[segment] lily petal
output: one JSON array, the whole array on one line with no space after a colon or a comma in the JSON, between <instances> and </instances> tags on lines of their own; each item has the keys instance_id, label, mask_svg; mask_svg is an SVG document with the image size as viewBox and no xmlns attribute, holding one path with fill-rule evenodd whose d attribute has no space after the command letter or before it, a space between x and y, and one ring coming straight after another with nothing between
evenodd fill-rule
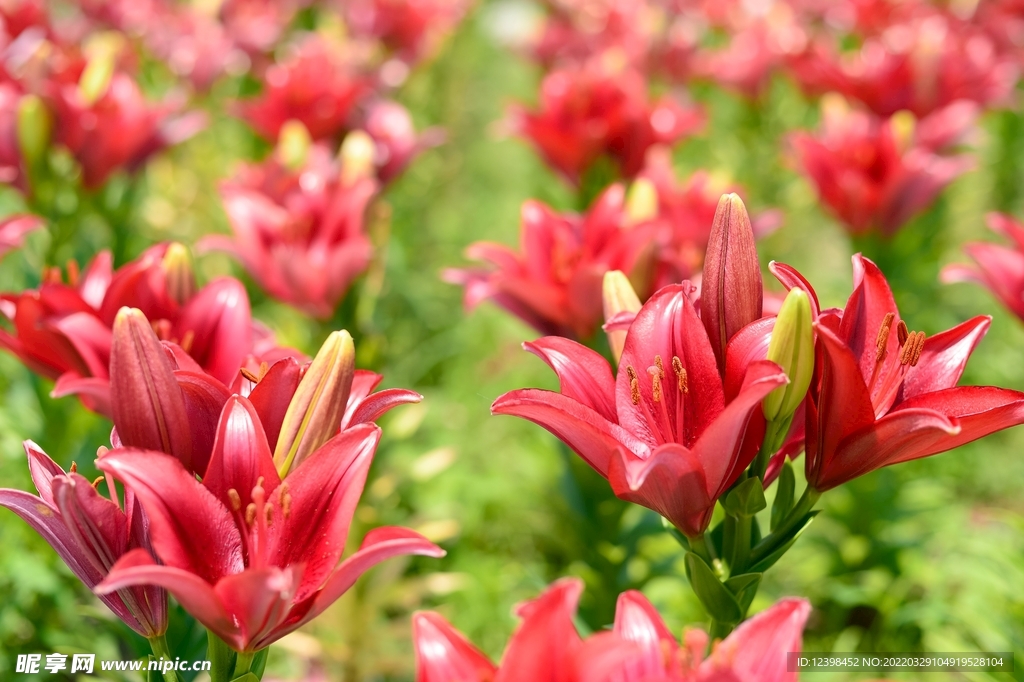
<instances>
[{"instance_id":1,"label":"lily petal","mask_svg":"<svg viewBox=\"0 0 1024 682\"><path fill-rule=\"evenodd\" d=\"M251 492L259 479L263 479L262 486L268 495L281 483L256 411L247 399L237 395L231 397L224 406L216 433L216 437L209 463L202 480L203 485L228 509L234 504L228 491L233 490L240 508L245 509L252 500Z\"/></svg>"},{"instance_id":2,"label":"lily petal","mask_svg":"<svg viewBox=\"0 0 1024 682\"><path fill-rule=\"evenodd\" d=\"M925 339L924 346L917 364L908 370L903 380L901 395L897 399L896 403L924 394L954 387L960 379L969 357L977 345L987 332L991 324L991 316L978 316L955 327Z\"/></svg>"},{"instance_id":3,"label":"lily petal","mask_svg":"<svg viewBox=\"0 0 1024 682\"><path fill-rule=\"evenodd\" d=\"M788 652L800 652L803 628L811 610L810 604L804 599L787 598L781 600L771 607L746 621L716 647L711 655L700 667L701 680L721 679L714 675L713 671L728 671L732 673L731 679L765 682L797 682L797 672L788 672L787 659Z\"/></svg>"},{"instance_id":4,"label":"lily petal","mask_svg":"<svg viewBox=\"0 0 1024 682\"><path fill-rule=\"evenodd\" d=\"M413 639L417 663L417 682L480 682L484 680L492 679L497 670L493 663L478 649L438 614L431 612L418 612L413 615L412 622Z\"/></svg>"},{"instance_id":5,"label":"lily petal","mask_svg":"<svg viewBox=\"0 0 1024 682\"><path fill-rule=\"evenodd\" d=\"M520 682L524 680L539 682L571 682L571 665L575 650L583 643L573 623L573 619L583 587L582 580L571 578L556 581L540 597L519 606L516 611L523 621L512 637L503 656L495 682Z\"/></svg>"},{"instance_id":6,"label":"lily petal","mask_svg":"<svg viewBox=\"0 0 1024 682\"><path fill-rule=\"evenodd\" d=\"M577 342L557 336L548 336L535 341L523 343L523 348L532 353L549 365L559 378L561 394L573 399L595 411L609 421L615 421L615 381L609 364L601 355Z\"/></svg>"}]
</instances>

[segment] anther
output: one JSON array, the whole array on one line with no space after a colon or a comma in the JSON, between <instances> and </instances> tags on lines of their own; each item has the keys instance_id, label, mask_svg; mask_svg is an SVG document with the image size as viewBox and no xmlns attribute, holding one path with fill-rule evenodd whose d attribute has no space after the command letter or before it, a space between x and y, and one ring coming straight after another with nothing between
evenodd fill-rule
<instances>
[{"instance_id":1,"label":"anther","mask_svg":"<svg viewBox=\"0 0 1024 682\"><path fill-rule=\"evenodd\" d=\"M80 270L77 261L70 259L67 262L67 266L68 284L72 286L78 286L80 275Z\"/></svg>"},{"instance_id":2,"label":"anther","mask_svg":"<svg viewBox=\"0 0 1024 682\"><path fill-rule=\"evenodd\" d=\"M677 377L677 381L678 389L684 394L688 393L688 389L687 374L685 369L682 364L681 360L677 356L673 356L672 361L673 370Z\"/></svg>"},{"instance_id":3,"label":"anther","mask_svg":"<svg viewBox=\"0 0 1024 682\"><path fill-rule=\"evenodd\" d=\"M246 508L245 520L247 525L251 526L254 523L256 515L256 507L255 503L250 503Z\"/></svg>"},{"instance_id":4,"label":"anther","mask_svg":"<svg viewBox=\"0 0 1024 682\"><path fill-rule=\"evenodd\" d=\"M887 350L887 346L891 327L895 317L894 313L890 312L885 315L882 323L876 338L876 363L880 362L886 356Z\"/></svg>"},{"instance_id":5,"label":"anther","mask_svg":"<svg viewBox=\"0 0 1024 682\"><path fill-rule=\"evenodd\" d=\"M657 368L659 378L665 378L665 373L662 359L660 355L655 355L655 365Z\"/></svg>"},{"instance_id":6,"label":"anther","mask_svg":"<svg viewBox=\"0 0 1024 682\"><path fill-rule=\"evenodd\" d=\"M70 464L69 473L76 473L78 468L77 463L74 461Z\"/></svg>"},{"instance_id":7,"label":"anther","mask_svg":"<svg viewBox=\"0 0 1024 682\"><path fill-rule=\"evenodd\" d=\"M195 338L195 334L193 330L186 331L178 345L187 353L189 353L193 344Z\"/></svg>"},{"instance_id":8,"label":"anther","mask_svg":"<svg viewBox=\"0 0 1024 682\"><path fill-rule=\"evenodd\" d=\"M273 519L273 507L269 506L264 507L264 511L265 523L268 527L272 525Z\"/></svg>"},{"instance_id":9,"label":"anther","mask_svg":"<svg viewBox=\"0 0 1024 682\"><path fill-rule=\"evenodd\" d=\"M259 368L258 379L261 380L265 377L269 370L270 366L268 362L262 361Z\"/></svg>"},{"instance_id":10,"label":"anther","mask_svg":"<svg viewBox=\"0 0 1024 682\"><path fill-rule=\"evenodd\" d=\"M91 484L93 488L98 490L98 487L100 483L104 480L104 476L98 476Z\"/></svg>"},{"instance_id":11,"label":"anther","mask_svg":"<svg viewBox=\"0 0 1024 682\"><path fill-rule=\"evenodd\" d=\"M631 399L632 404L639 405L640 399L639 384L637 374L632 366L627 366L626 369L630 383Z\"/></svg>"},{"instance_id":12,"label":"anther","mask_svg":"<svg viewBox=\"0 0 1024 682\"><path fill-rule=\"evenodd\" d=\"M909 331L907 325L902 319L897 326L897 332L899 345L902 346L907 343L909 336Z\"/></svg>"},{"instance_id":13,"label":"anther","mask_svg":"<svg viewBox=\"0 0 1024 682\"><path fill-rule=\"evenodd\" d=\"M280 504L281 504L282 515L284 519L288 519L290 514L291 495L286 493L281 496Z\"/></svg>"},{"instance_id":14,"label":"anther","mask_svg":"<svg viewBox=\"0 0 1024 682\"><path fill-rule=\"evenodd\" d=\"M917 336L914 342L914 350L911 358L910 359L910 364L912 367L917 365L918 362L922 353L925 340L925 332L917 332Z\"/></svg>"},{"instance_id":15,"label":"anther","mask_svg":"<svg viewBox=\"0 0 1024 682\"><path fill-rule=\"evenodd\" d=\"M227 495L231 505L232 510L236 512L241 511L241 501L240 496L236 489L231 488L227 490Z\"/></svg>"},{"instance_id":16,"label":"anther","mask_svg":"<svg viewBox=\"0 0 1024 682\"><path fill-rule=\"evenodd\" d=\"M260 377L256 374L249 370L243 367L239 369L240 373L244 378L253 383L258 383Z\"/></svg>"},{"instance_id":17,"label":"anther","mask_svg":"<svg viewBox=\"0 0 1024 682\"><path fill-rule=\"evenodd\" d=\"M662 370L655 366L650 366L647 371L652 380L652 393L654 402L656 403L661 401L662 394L661 385L661 377L664 373Z\"/></svg>"}]
</instances>

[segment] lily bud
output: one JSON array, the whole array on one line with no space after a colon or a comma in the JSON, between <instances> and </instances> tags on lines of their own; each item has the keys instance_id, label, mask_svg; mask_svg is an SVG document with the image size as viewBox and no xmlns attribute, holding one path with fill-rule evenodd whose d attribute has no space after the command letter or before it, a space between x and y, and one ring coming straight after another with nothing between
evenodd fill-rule
<instances>
[{"instance_id":1,"label":"lily bud","mask_svg":"<svg viewBox=\"0 0 1024 682\"><path fill-rule=\"evenodd\" d=\"M296 171L305 166L312 143L312 139L307 129L303 123L294 119L290 119L281 126L279 134L277 149L277 155L280 162L292 171Z\"/></svg>"},{"instance_id":2,"label":"lily bud","mask_svg":"<svg viewBox=\"0 0 1024 682\"><path fill-rule=\"evenodd\" d=\"M373 175L375 167L374 161L376 153L376 146L369 134L361 130L354 130L345 137L339 153L341 158L342 164L341 176L343 185L348 186L362 179Z\"/></svg>"},{"instance_id":3,"label":"lily bud","mask_svg":"<svg viewBox=\"0 0 1024 682\"><path fill-rule=\"evenodd\" d=\"M717 360L720 371L724 370L726 345L731 337L743 327L761 317L763 291L754 235L747 211L740 197L733 193L723 196L719 202L713 222L704 264L701 298L701 317Z\"/></svg>"},{"instance_id":4,"label":"lily bud","mask_svg":"<svg viewBox=\"0 0 1024 682\"><path fill-rule=\"evenodd\" d=\"M624 312L638 313L642 305L629 280L621 271L616 270L605 273L603 281L603 308L605 321L609 322L618 314ZM606 331L612 353L616 363L620 359L623 351L627 332L623 330Z\"/></svg>"},{"instance_id":5,"label":"lily bud","mask_svg":"<svg viewBox=\"0 0 1024 682\"><path fill-rule=\"evenodd\" d=\"M338 432L346 407L355 371L353 340L346 330L331 333L304 374L286 410L274 454L274 462L283 479L291 468L300 464L302 460L321 446Z\"/></svg>"},{"instance_id":6,"label":"lily bud","mask_svg":"<svg viewBox=\"0 0 1024 682\"><path fill-rule=\"evenodd\" d=\"M52 130L52 119L48 109L38 96L30 94L24 96L19 100L17 112L17 139L20 151L29 166L37 166L44 156L50 143Z\"/></svg>"},{"instance_id":7,"label":"lily bud","mask_svg":"<svg viewBox=\"0 0 1024 682\"><path fill-rule=\"evenodd\" d=\"M171 364L162 345L144 314L138 309L122 307L116 315L113 327L110 364L112 418L120 441L126 446L165 452L178 458L186 468L192 471L192 438L183 395L175 378Z\"/></svg>"},{"instance_id":8,"label":"lily bud","mask_svg":"<svg viewBox=\"0 0 1024 682\"><path fill-rule=\"evenodd\" d=\"M650 180L641 177L636 179L630 187L626 199L625 210L628 224L632 225L644 222L657 216L658 210L658 195L656 187Z\"/></svg>"},{"instance_id":9,"label":"lily bud","mask_svg":"<svg viewBox=\"0 0 1024 682\"><path fill-rule=\"evenodd\" d=\"M183 305L194 297L196 289L195 276L190 252L183 244L175 242L168 246L161 264L165 277L167 294L179 305Z\"/></svg>"},{"instance_id":10,"label":"lily bud","mask_svg":"<svg viewBox=\"0 0 1024 682\"><path fill-rule=\"evenodd\" d=\"M811 382L814 366L814 342L810 299L803 289L795 287L790 290L781 307L769 342L767 358L780 366L790 380L788 384L774 389L762 402L765 418L770 421L787 420L794 414L805 395Z\"/></svg>"},{"instance_id":11,"label":"lily bud","mask_svg":"<svg viewBox=\"0 0 1024 682\"><path fill-rule=\"evenodd\" d=\"M101 99L106 93L113 77L115 68L115 55L108 51L101 51L88 61L79 79L79 91L83 101L87 106L91 106Z\"/></svg>"},{"instance_id":12,"label":"lily bud","mask_svg":"<svg viewBox=\"0 0 1024 682\"><path fill-rule=\"evenodd\" d=\"M913 143L916 124L916 117L909 111L905 110L901 110L892 115L889 122L895 142L900 152L904 153L909 150Z\"/></svg>"}]
</instances>

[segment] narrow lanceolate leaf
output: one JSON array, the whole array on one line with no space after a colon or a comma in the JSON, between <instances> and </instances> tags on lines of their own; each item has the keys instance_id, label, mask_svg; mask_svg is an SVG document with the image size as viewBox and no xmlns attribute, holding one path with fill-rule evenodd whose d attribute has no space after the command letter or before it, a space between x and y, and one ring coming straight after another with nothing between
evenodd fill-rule
<instances>
[{"instance_id":1,"label":"narrow lanceolate leaf","mask_svg":"<svg viewBox=\"0 0 1024 682\"><path fill-rule=\"evenodd\" d=\"M721 197L714 219L704 265L701 299L701 316L721 371L725 365L725 348L730 338L743 327L761 317L763 293L761 276L752 226L744 204L735 193Z\"/></svg>"},{"instance_id":2,"label":"narrow lanceolate leaf","mask_svg":"<svg viewBox=\"0 0 1024 682\"><path fill-rule=\"evenodd\" d=\"M164 452L178 458L187 469L193 470L192 453L192 439L183 397L164 349L144 314L137 309L122 308L115 317L110 365L111 396L113 419L120 441L126 446Z\"/></svg>"},{"instance_id":3,"label":"narrow lanceolate leaf","mask_svg":"<svg viewBox=\"0 0 1024 682\"><path fill-rule=\"evenodd\" d=\"M285 414L274 455L274 461L282 478L295 466L333 436L339 429L344 414L354 375L354 343L347 331L336 331L329 336L305 373L297 388Z\"/></svg>"}]
</instances>

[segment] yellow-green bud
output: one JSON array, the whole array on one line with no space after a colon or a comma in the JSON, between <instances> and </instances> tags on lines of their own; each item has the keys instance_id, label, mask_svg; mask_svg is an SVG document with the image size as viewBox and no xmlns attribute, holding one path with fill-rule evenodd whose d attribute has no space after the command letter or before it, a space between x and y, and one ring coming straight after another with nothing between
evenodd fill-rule
<instances>
[{"instance_id":1,"label":"yellow-green bud","mask_svg":"<svg viewBox=\"0 0 1024 682\"><path fill-rule=\"evenodd\" d=\"M307 129L302 122L294 119L289 119L281 127L278 138L277 153L279 161L289 169L295 171L305 166L312 143L312 139Z\"/></svg>"},{"instance_id":2,"label":"yellow-green bud","mask_svg":"<svg viewBox=\"0 0 1024 682\"><path fill-rule=\"evenodd\" d=\"M354 374L354 344L352 338L346 330L331 333L304 374L287 408L274 454L274 461L283 479L289 470L315 451L338 432L346 408Z\"/></svg>"},{"instance_id":3,"label":"yellow-green bud","mask_svg":"<svg viewBox=\"0 0 1024 682\"><path fill-rule=\"evenodd\" d=\"M196 288L195 275L191 255L187 247L180 243L174 242L168 246L161 264L165 274L167 291L171 298L176 301L179 305L183 305L193 298Z\"/></svg>"},{"instance_id":4,"label":"yellow-green bud","mask_svg":"<svg viewBox=\"0 0 1024 682\"><path fill-rule=\"evenodd\" d=\"M18 103L17 116L17 139L21 153L26 161L31 166L36 166L44 157L50 142L52 129L52 118L42 99L32 93L22 97Z\"/></svg>"},{"instance_id":5,"label":"yellow-green bud","mask_svg":"<svg viewBox=\"0 0 1024 682\"><path fill-rule=\"evenodd\" d=\"M79 80L79 91L83 101L87 106L91 106L101 99L106 93L113 77L115 68L115 55L108 51L101 51L89 60L84 69Z\"/></svg>"},{"instance_id":6,"label":"yellow-green bud","mask_svg":"<svg viewBox=\"0 0 1024 682\"><path fill-rule=\"evenodd\" d=\"M765 418L770 421L790 419L804 397L810 384L814 367L814 342L810 301L806 292L796 286L788 294L780 310L770 339L767 358L780 366L790 380L788 385L777 387L762 402Z\"/></svg>"},{"instance_id":7,"label":"yellow-green bud","mask_svg":"<svg viewBox=\"0 0 1024 682\"><path fill-rule=\"evenodd\" d=\"M889 123L896 143L899 150L903 152L907 151L912 145L916 126L916 118L912 112L905 110L901 110L892 115Z\"/></svg>"},{"instance_id":8,"label":"yellow-green bud","mask_svg":"<svg viewBox=\"0 0 1024 682\"><path fill-rule=\"evenodd\" d=\"M354 130L345 137L339 152L342 165L341 176L343 185L349 185L374 174L374 160L376 152L376 146L371 136L363 130Z\"/></svg>"},{"instance_id":9,"label":"yellow-green bud","mask_svg":"<svg viewBox=\"0 0 1024 682\"><path fill-rule=\"evenodd\" d=\"M622 312L638 312L641 307L641 303L630 282L624 273L616 270L607 272L604 276L603 283L603 309L606 322L616 315ZM623 330L607 331L610 349L616 362L621 358L627 332Z\"/></svg>"},{"instance_id":10,"label":"yellow-green bud","mask_svg":"<svg viewBox=\"0 0 1024 682\"><path fill-rule=\"evenodd\" d=\"M656 217L658 212L658 196L657 189L651 181L642 177L636 179L629 188L625 205L627 221L630 225L641 223Z\"/></svg>"}]
</instances>

